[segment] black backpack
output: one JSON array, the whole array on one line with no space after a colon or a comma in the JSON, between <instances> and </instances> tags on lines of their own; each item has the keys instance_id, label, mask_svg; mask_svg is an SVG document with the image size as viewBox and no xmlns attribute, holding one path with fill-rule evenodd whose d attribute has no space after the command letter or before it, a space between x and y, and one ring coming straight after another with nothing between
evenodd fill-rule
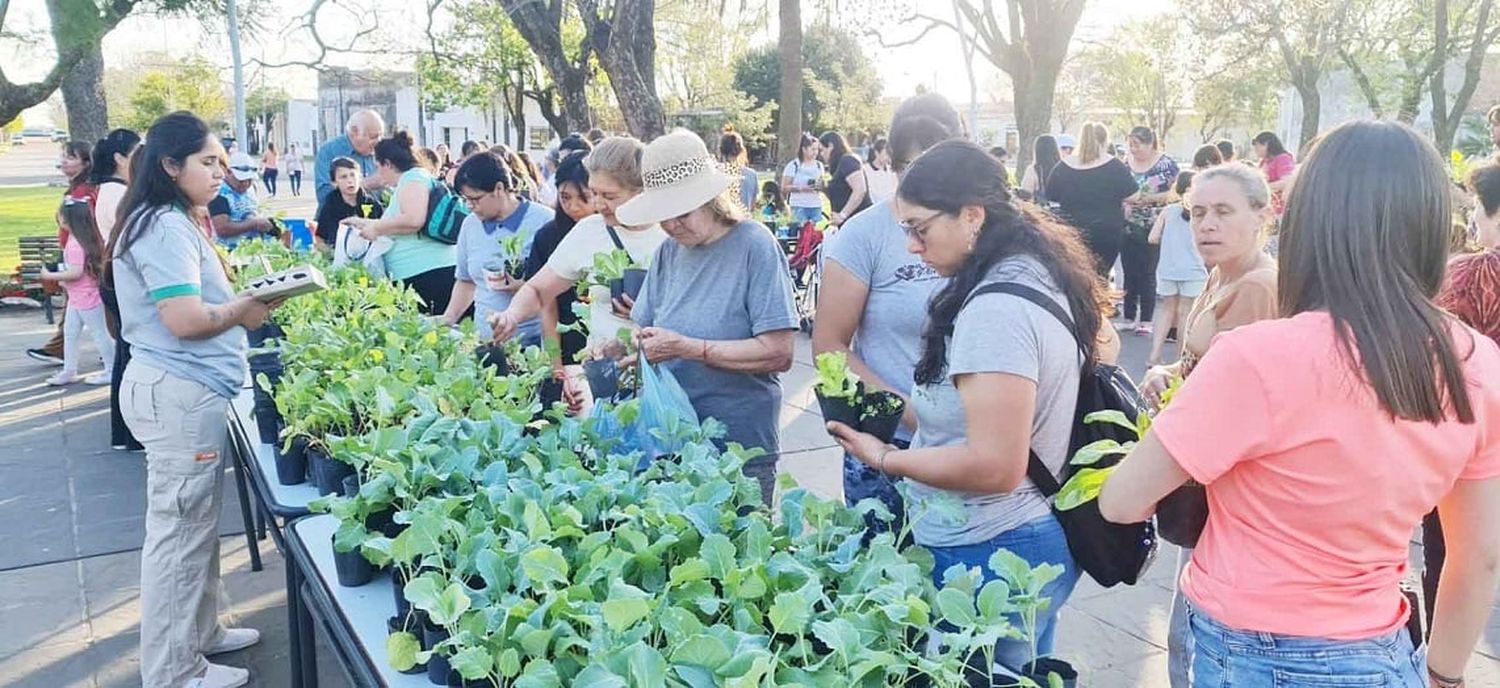
<instances>
[{"instance_id":1,"label":"black backpack","mask_svg":"<svg viewBox=\"0 0 1500 688\"><path fill-rule=\"evenodd\" d=\"M1116 524L1103 519L1096 499L1070 510L1053 512L1065 531L1070 551L1079 567L1103 587L1136 583L1154 559L1157 548L1156 532L1152 520L1131 524ZM1122 443L1137 439L1132 432L1111 423L1084 423L1084 418L1098 411L1117 410L1132 420L1147 412L1148 406L1128 374L1115 365L1086 363L1081 376L1075 415L1068 451L1069 462L1064 465L1060 482L1034 452L1030 453L1027 475L1045 497L1052 498L1080 467L1073 465L1071 459L1080 447L1102 439L1112 439ZM976 289L968 299L989 293L1003 293L1023 298L1044 309L1065 326L1083 351L1083 346L1072 318L1058 303L1038 290L1016 283L992 283ZM1124 455L1110 455L1089 467L1104 468L1118 463Z\"/></svg>"}]
</instances>

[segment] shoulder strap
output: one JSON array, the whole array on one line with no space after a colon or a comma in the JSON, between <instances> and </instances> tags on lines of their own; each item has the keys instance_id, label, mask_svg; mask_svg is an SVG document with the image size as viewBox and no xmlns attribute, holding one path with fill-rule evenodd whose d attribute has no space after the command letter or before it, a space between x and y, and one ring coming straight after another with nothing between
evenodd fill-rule
<instances>
[{"instance_id":1,"label":"shoulder strap","mask_svg":"<svg viewBox=\"0 0 1500 688\"><path fill-rule=\"evenodd\" d=\"M979 295L991 293L1008 294L1022 298L1044 309L1060 322L1073 336L1081 354L1085 351L1073 320L1065 310L1055 301L1038 290L1028 286L1012 282L1000 282L983 285L972 292L965 305ZM1027 475L1044 497L1051 497L1060 491L1061 486L1057 479L1032 449L1029 453Z\"/></svg>"},{"instance_id":2,"label":"shoulder strap","mask_svg":"<svg viewBox=\"0 0 1500 688\"><path fill-rule=\"evenodd\" d=\"M625 251L628 256L629 252L625 247L616 230L613 226L606 224L606 229L611 240L614 245L618 250Z\"/></svg>"}]
</instances>

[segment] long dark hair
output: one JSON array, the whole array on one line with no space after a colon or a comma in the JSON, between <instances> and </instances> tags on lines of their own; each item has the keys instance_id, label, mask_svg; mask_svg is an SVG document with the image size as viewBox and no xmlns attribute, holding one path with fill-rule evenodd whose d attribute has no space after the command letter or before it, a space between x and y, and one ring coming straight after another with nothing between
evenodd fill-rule
<instances>
[{"instance_id":1,"label":"long dark hair","mask_svg":"<svg viewBox=\"0 0 1500 688\"><path fill-rule=\"evenodd\" d=\"M876 137L869 146L866 158L866 162L872 169L876 169L878 155L883 152L888 148L888 142L886 138L882 137Z\"/></svg>"},{"instance_id":2,"label":"long dark hair","mask_svg":"<svg viewBox=\"0 0 1500 688\"><path fill-rule=\"evenodd\" d=\"M125 196L120 205L117 224L108 248L105 275L108 282L113 258L126 256L145 228L150 226L154 215L161 210L173 206L191 208L192 204L163 166L163 162L170 161L184 166L193 155L199 152L212 137L207 124L191 112L179 111L162 116L148 130L145 142L132 159L132 174Z\"/></svg>"},{"instance_id":3,"label":"long dark hair","mask_svg":"<svg viewBox=\"0 0 1500 688\"><path fill-rule=\"evenodd\" d=\"M1382 406L1394 418L1435 423L1445 420L1451 409L1462 423L1473 423L1475 416L1451 332L1452 318L1432 302L1445 276L1451 208L1448 178L1442 159L1428 141L1407 126L1392 122L1360 121L1343 124L1324 135L1302 166L1288 196L1280 233L1279 272L1279 307L1283 318L1309 311L1327 311L1332 319L1342 353L1351 367L1362 367Z\"/></svg>"},{"instance_id":4,"label":"long dark hair","mask_svg":"<svg viewBox=\"0 0 1500 688\"><path fill-rule=\"evenodd\" d=\"M800 137L796 157L796 161L800 163L804 161L804 155L806 148L818 142L818 139L807 133L803 133Z\"/></svg>"},{"instance_id":5,"label":"long dark hair","mask_svg":"<svg viewBox=\"0 0 1500 688\"><path fill-rule=\"evenodd\" d=\"M1225 161L1218 146L1214 144L1202 144L1195 152L1193 159L1193 166L1195 169L1202 170L1221 164Z\"/></svg>"},{"instance_id":6,"label":"long dark hair","mask_svg":"<svg viewBox=\"0 0 1500 688\"><path fill-rule=\"evenodd\" d=\"M69 186L75 186L89 181L91 177L93 164L92 157L92 144L86 141L70 141L63 145L63 151L66 156L78 158L83 161L85 167L76 175L69 179Z\"/></svg>"},{"instance_id":7,"label":"long dark hair","mask_svg":"<svg viewBox=\"0 0 1500 688\"><path fill-rule=\"evenodd\" d=\"M119 178L119 167L115 158L117 154L128 158L141 139L135 131L124 128L118 128L111 131L94 145L91 156L92 160L90 181L96 185Z\"/></svg>"},{"instance_id":8,"label":"long dark hair","mask_svg":"<svg viewBox=\"0 0 1500 688\"><path fill-rule=\"evenodd\" d=\"M103 250L102 241L93 210L87 199L69 197L65 199L59 210L59 214L69 231L71 238L79 243L85 253L84 273L97 279L102 273L102 260Z\"/></svg>"},{"instance_id":9,"label":"long dark hair","mask_svg":"<svg viewBox=\"0 0 1500 688\"><path fill-rule=\"evenodd\" d=\"M379 140L376 144L373 151L376 161L388 163L401 172L405 172L417 166L416 152L414 143L409 132L402 130L398 130L390 136Z\"/></svg>"},{"instance_id":10,"label":"long dark hair","mask_svg":"<svg viewBox=\"0 0 1500 688\"><path fill-rule=\"evenodd\" d=\"M971 255L930 302L928 323L923 334L923 350L915 371L915 382L929 385L940 381L947 372L947 345L955 320L972 292L997 264L1013 256L1030 255L1044 266L1053 283L1066 295L1087 360L1093 362L1101 320L1099 290L1103 289L1095 274L1091 255L1075 231L1040 213L1021 209L1014 203L1003 180L1003 170L998 161L974 143L962 139L940 142L911 163L896 192L902 201L953 215L967 207L982 206L986 214Z\"/></svg>"},{"instance_id":11,"label":"long dark hair","mask_svg":"<svg viewBox=\"0 0 1500 688\"><path fill-rule=\"evenodd\" d=\"M840 163L849 153L849 147L844 136L836 131L827 131L820 138L820 143L831 151L828 157L830 172L837 170Z\"/></svg>"},{"instance_id":12,"label":"long dark hair","mask_svg":"<svg viewBox=\"0 0 1500 688\"><path fill-rule=\"evenodd\" d=\"M559 236L566 236L576 224L576 221L563 210L561 202L561 193L564 185L574 185L579 192L588 190L589 173L584 161L588 154L587 150L577 150L570 153L560 161L554 175L554 183L558 191L558 200L555 206L554 222L559 232Z\"/></svg>"},{"instance_id":13,"label":"long dark hair","mask_svg":"<svg viewBox=\"0 0 1500 688\"><path fill-rule=\"evenodd\" d=\"M1035 139L1033 154L1033 168L1036 174L1037 184L1037 193L1045 197L1045 182L1050 173L1061 161L1061 153L1055 136L1048 134L1042 134Z\"/></svg>"},{"instance_id":14,"label":"long dark hair","mask_svg":"<svg viewBox=\"0 0 1500 688\"><path fill-rule=\"evenodd\" d=\"M1272 157L1278 156L1288 152L1282 142L1276 134L1270 131L1262 131L1252 139L1252 143L1266 146L1268 154Z\"/></svg>"}]
</instances>

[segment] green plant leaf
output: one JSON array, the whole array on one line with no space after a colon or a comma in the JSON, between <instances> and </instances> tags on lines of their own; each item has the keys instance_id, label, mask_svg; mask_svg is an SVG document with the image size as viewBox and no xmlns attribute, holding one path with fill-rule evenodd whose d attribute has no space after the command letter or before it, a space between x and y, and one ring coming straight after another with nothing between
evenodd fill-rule
<instances>
[{"instance_id":1,"label":"green plant leaf","mask_svg":"<svg viewBox=\"0 0 1500 688\"><path fill-rule=\"evenodd\" d=\"M403 589L404 596L413 606L424 611L429 611L437 605L441 592L433 575L427 574L418 577L407 582Z\"/></svg>"},{"instance_id":2,"label":"green plant leaf","mask_svg":"<svg viewBox=\"0 0 1500 688\"><path fill-rule=\"evenodd\" d=\"M673 567L670 572L669 581L674 586L696 581L707 579L711 572L709 564L700 558L692 557Z\"/></svg>"},{"instance_id":3,"label":"green plant leaf","mask_svg":"<svg viewBox=\"0 0 1500 688\"><path fill-rule=\"evenodd\" d=\"M545 585L551 583L568 583L569 566L562 554L555 548L547 546L532 547L521 559L522 570L534 585Z\"/></svg>"},{"instance_id":4,"label":"green plant leaf","mask_svg":"<svg viewBox=\"0 0 1500 688\"><path fill-rule=\"evenodd\" d=\"M625 679L612 672L604 666L597 664L590 664L573 679L571 685L577 688L624 688L627 684Z\"/></svg>"},{"instance_id":5,"label":"green plant leaf","mask_svg":"<svg viewBox=\"0 0 1500 688\"><path fill-rule=\"evenodd\" d=\"M728 573L736 569L736 549L732 541L725 535L714 533L704 537L699 549L699 554L709 567L709 575L721 580L727 577Z\"/></svg>"},{"instance_id":6,"label":"green plant leaf","mask_svg":"<svg viewBox=\"0 0 1500 688\"><path fill-rule=\"evenodd\" d=\"M1123 412L1112 409L1108 409L1087 414L1082 421L1087 424L1098 423L1107 423L1115 425L1131 431L1132 433L1136 432L1137 428L1135 421L1126 416Z\"/></svg>"},{"instance_id":7,"label":"green plant leaf","mask_svg":"<svg viewBox=\"0 0 1500 688\"><path fill-rule=\"evenodd\" d=\"M777 594L768 613L772 626L777 633L789 635L801 635L810 618L810 612L802 597L795 593L783 592Z\"/></svg>"},{"instance_id":8,"label":"green plant leaf","mask_svg":"<svg viewBox=\"0 0 1500 688\"><path fill-rule=\"evenodd\" d=\"M1054 504L1059 511L1066 511L1074 509L1086 503L1097 499L1106 481L1116 468L1112 466L1103 469L1087 468L1081 469L1064 484L1057 495Z\"/></svg>"},{"instance_id":9,"label":"green plant leaf","mask_svg":"<svg viewBox=\"0 0 1500 688\"><path fill-rule=\"evenodd\" d=\"M945 587L937 593L937 605L943 619L962 629L973 628L979 621L974 608L974 597L962 590L950 587Z\"/></svg>"},{"instance_id":10,"label":"green plant leaf","mask_svg":"<svg viewBox=\"0 0 1500 688\"><path fill-rule=\"evenodd\" d=\"M1081 447L1075 454L1071 461L1072 465L1085 466L1093 465L1107 456L1127 454L1135 447L1131 442L1123 445L1113 439L1102 439Z\"/></svg>"},{"instance_id":11,"label":"green plant leaf","mask_svg":"<svg viewBox=\"0 0 1500 688\"><path fill-rule=\"evenodd\" d=\"M851 662L860 654L863 646L858 629L847 618L836 618L829 621L817 621L812 624L813 635L827 645L836 652L843 656L846 663Z\"/></svg>"},{"instance_id":12,"label":"green plant leaf","mask_svg":"<svg viewBox=\"0 0 1500 688\"><path fill-rule=\"evenodd\" d=\"M688 638L672 652L671 659L674 664L689 664L713 669L722 665L731 658L731 650L719 639L706 634L699 634Z\"/></svg>"},{"instance_id":13,"label":"green plant leaf","mask_svg":"<svg viewBox=\"0 0 1500 688\"><path fill-rule=\"evenodd\" d=\"M409 670L416 665L416 655L421 650L420 643L413 634L405 632L398 632L388 635L386 642L386 650L391 667L402 672Z\"/></svg>"},{"instance_id":14,"label":"green plant leaf","mask_svg":"<svg viewBox=\"0 0 1500 688\"><path fill-rule=\"evenodd\" d=\"M461 615L470 608L471 602L463 586L457 583L452 583L444 589L431 609L427 610L433 623L444 626L450 626L456 623Z\"/></svg>"},{"instance_id":15,"label":"green plant leaf","mask_svg":"<svg viewBox=\"0 0 1500 688\"><path fill-rule=\"evenodd\" d=\"M494 666L494 659L485 647L469 646L460 650L448 659L450 666L459 672L462 677L470 680L479 679L489 676Z\"/></svg>"},{"instance_id":16,"label":"green plant leaf","mask_svg":"<svg viewBox=\"0 0 1500 688\"><path fill-rule=\"evenodd\" d=\"M629 673L630 684L636 688L655 688L664 687L667 663L659 651L643 642L638 641L625 651Z\"/></svg>"},{"instance_id":17,"label":"green plant leaf","mask_svg":"<svg viewBox=\"0 0 1500 688\"><path fill-rule=\"evenodd\" d=\"M502 651L497 660L497 668L501 675L506 678L513 678L521 671L520 659L520 655L516 648L511 647Z\"/></svg>"},{"instance_id":18,"label":"green plant leaf","mask_svg":"<svg viewBox=\"0 0 1500 688\"><path fill-rule=\"evenodd\" d=\"M601 613L606 624L614 631L622 631L649 615L650 611L650 603L644 598L607 599L601 606Z\"/></svg>"}]
</instances>

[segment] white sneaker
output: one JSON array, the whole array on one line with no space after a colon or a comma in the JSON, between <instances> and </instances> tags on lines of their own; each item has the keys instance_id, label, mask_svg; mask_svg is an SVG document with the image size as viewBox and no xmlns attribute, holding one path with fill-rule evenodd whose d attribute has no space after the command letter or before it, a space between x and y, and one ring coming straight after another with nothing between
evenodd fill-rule
<instances>
[{"instance_id":1,"label":"white sneaker","mask_svg":"<svg viewBox=\"0 0 1500 688\"><path fill-rule=\"evenodd\" d=\"M75 373L64 371L56 374L50 377L46 380L46 384L53 386L66 386L79 381L78 377Z\"/></svg>"},{"instance_id":2,"label":"white sneaker","mask_svg":"<svg viewBox=\"0 0 1500 688\"><path fill-rule=\"evenodd\" d=\"M226 666L210 663L203 676L193 678L183 685L183 688L236 688L246 685L249 679L249 673L247 669Z\"/></svg>"},{"instance_id":3,"label":"white sneaker","mask_svg":"<svg viewBox=\"0 0 1500 688\"><path fill-rule=\"evenodd\" d=\"M89 385L96 386L106 386L111 384L112 373L106 371L92 374L84 378L84 382Z\"/></svg>"},{"instance_id":4,"label":"white sneaker","mask_svg":"<svg viewBox=\"0 0 1500 688\"><path fill-rule=\"evenodd\" d=\"M228 628L214 645L203 650L204 655L209 656L242 650L258 643L261 636L258 630L250 628Z\"/></svg>"}]
</instances>

